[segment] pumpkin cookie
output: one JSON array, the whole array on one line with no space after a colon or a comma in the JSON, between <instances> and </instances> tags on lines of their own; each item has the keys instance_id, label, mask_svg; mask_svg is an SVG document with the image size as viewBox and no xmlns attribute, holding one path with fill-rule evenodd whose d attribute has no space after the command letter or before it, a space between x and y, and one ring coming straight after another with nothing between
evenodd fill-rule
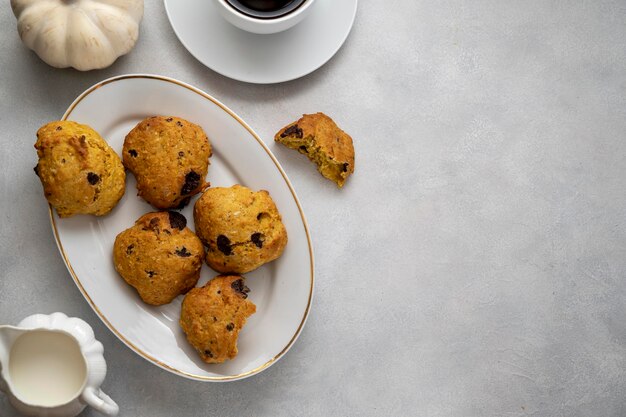
<instances>
[{"instance_id":1,"label":"pumpkin cookie","mask_svg":"<svg viewBox=\"0 0 626 417\"><path fill-rule=\"evenodd\" d=\"M39 158L35 171L41 181L46 199L57 211L59 217L67 217L77 214L91 214L99 216L109 213L118 203L125 191L125 173L120 158L100 135L89 126L70 121L55 121L45 125L38 130L35 147Z\"/></svg>"},{"instance_id":2,"label":"pumpkin cookie","mask_svg":"<svg viewBox=\"0 0 626 417\"><path fill-rule=\"evenodd\" d=\"M288 147L296 150L305 155L316 164L320 173L325 177L336 183L338 187L342 187L347 179L354 171L354 150L352 138L337 126L331 118L321 112L314 114L306 114L297 121L286 126L276 134L274 139Z\"/></svg>"},{"instance_id":3,"label":"pumpkin cookie","mask_svg":"<svg viewBox=\"0 0 626 417\"><path fill-rule=\"evenodd\" d=\"M123 164L136 176L138 195L158 209L183 208L189 201L190 197L202 191L210 185L205 180L208 170L209 158L212 154L210 142L201 127L183 119L169 116L155 116L144 120L129 132L125 139L123 147Z\"/></svg>"},{"instance_id":4,"label":"pumpkin cookie","mask_svg":"<svg viewBox=\"0 0 626 417\"><path fill-rule=\"evenodd\" d=\"M237 345L238 336L248 317L256 312L256 306L246 298L249 290L244 283L244 278L236 275L230 276L217 276L201 288L194 288L184 298L181 311L180 324L189 342L198 352L203 361L209 363L221 363L236 356L238 352Z\"/></svg>"},{"instance_id":5,"label":"pumpkin cookie","mask_svg":"<svg viewBox=\"0 0 626 417\"><path fill-rule=\"evenodd\" d=\"M209 189L196 201L194 208L194 219L196 233L207 247L206 261L209 266L219 272L247 273L266 263L277 259L282 253L287 242L287 233L275 204L266 190L255 192L239 184L227 188L218 187Z\"/></svg>"},{"instance_id":6,"label":"pumpkin cookie","mask_svg":"<svg viewBox=\"0 0 626 417\"><path fill-rule=\"evenodd\" d=\"M144 302L153 305L167 304L180 294L185 293L195 286L199 278L204 254L204 249L201 241L186 225L185 216L175 212L152 212L144 215L136 221L135 225L119 234L115 240L113 251L114 267L125 281L136 289Z\"/></svg>"}]
</instances>

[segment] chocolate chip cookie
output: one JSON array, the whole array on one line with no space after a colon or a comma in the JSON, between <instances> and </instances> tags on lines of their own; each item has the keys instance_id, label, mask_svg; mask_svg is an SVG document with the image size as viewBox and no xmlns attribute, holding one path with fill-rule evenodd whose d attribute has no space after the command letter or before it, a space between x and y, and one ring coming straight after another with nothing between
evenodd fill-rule
<instances>
[{"instance_id":1,"label":"chocolate chip cookie","mask_svg":"<svg viewBox=\"0 0 626 417\"><path fill-rule=\"evenodd\" d=\"M219 363L235 358L238 352L237 344L238 336L248 317L256 312L256 306L247 298L249 290L245 285L243 277L234 275L217 276L201 288L194 288L184 298L181 309L180 324L189 342L198 352L202 360L207 363Z\"/></svg>"},{"instance_id":2,"label":"chocolate chip cookie","mask_svg":"<svg viewBox=\"0 0 626 417\"><path fill-rule=\"evenodd\" d=\"M180 294L185 293L195 286L199 278L204 254L204 249L201 241L186 225L186 219L181 213L171 212L150 212L139 218L132 227L122 232L116 237L113 250L114 267L128 284L135 288L144 302L153 305L167 304Z\"/></svg>"},{"instance_id":3,"label":"chocolate chip cookie","mask_svg":"<svg viewBox=\"0 0 626 417\"><path fill-rule=\"evenodd\" d=\"M125 189L125 172L120 158L100 135L89 126L70 121L55 121L42 126L38 131L35 146L39 159L34 171L41 181L46 199L56 210L60 217L67 217L77 214L92 214L100 217L110 212L123 196Z\"/></svg>"},{"instance_id":4,"label":"chocolate chip cookie","mask_svg":"<svg viewBox=\"0 0 626 417\"><path fill-rule=\"evenodd\" d=\"M340 189L348 178L354 171L355 157L352 138L337 126L331 118L321 112L314 114L306 114L297 121L286 126L275 135L274 140L305 155L316 164L319 172L325 177L336 183Z\"/></svg>"},{"instance_id":5,"label":"chocolate chip cookie","mask_svg":"<svg viewBox=\"0 0 626 417\"><path fill-rule=\"evenodd\" d=\"M205 180L212 151L211 145L202 127L181 118L170 116L155 116L142 121L127 134L123 148L123 164L136 176L138 195L158 209L183 208L189 201L190 197L202 191L210 185Z\"/></svg>"},{"instance_id":6,"label":"chocolate chip cookie","mask_svg":"<svg viewBox=\"0 0 626 417\"><path fill-rule=\"evenodd\" d=\"M266 263L277 259L282 253L288 240L286 230L276 206L269 193L264 190L256 192L239 184L228 188L220 187L208 189L196 202L194 208L194 219L196 233L207 247L206 263L218 272L231 273L245 273L253 270Z\"/></svg>"}]
</instances>

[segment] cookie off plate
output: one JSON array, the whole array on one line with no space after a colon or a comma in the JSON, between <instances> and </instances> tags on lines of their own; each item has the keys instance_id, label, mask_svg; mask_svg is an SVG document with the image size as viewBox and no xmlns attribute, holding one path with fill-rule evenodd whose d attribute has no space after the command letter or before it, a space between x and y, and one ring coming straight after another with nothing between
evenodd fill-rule
<instances>
[{"instance_id":1,"label":"cookie off plate","mask_svg":"<svg viewBox=\"0 0 626 417\"><path fill-rule=\"evenodd\" d=\"M140 120L153 115L171 115L181 117L201 126L211 141L213 148L207 179L214 186L230 186L238 183L257 190L262 189L269 191L279 210L288 233L288 243L283 254L279 259L245 275L250 299L257 305L257 313L251 316L239 336L237 358L221 364L205 364L187 341L179 323L182 295L167 305L155 307L143 303L133 288L127 285L113 268L112 249L116 235L132 225L142 215L155 209L136 196L136 183L132 174L128 173L125 196L110 214L100 217L82 215L61 219L51 207L50 214L53 230L60 252L73 279L87 301L110 330L125 344L143 358L177 375L203 381L229 381L244 378L260 372L279 360L295 342L305 323L313 297L314 269L312 243L303 211L292 186L277 160L256 133L230 109L203 91L182 82L162 76L136 74L119 76L102 81L85 91L70 106L62 118L90 125L120 154L125 136ZM199 196L195 196L181 213L187 218L189 227L193 230L193 205ZM218 274L204 264L198 287Z\"/></svg>"}]
</instances>

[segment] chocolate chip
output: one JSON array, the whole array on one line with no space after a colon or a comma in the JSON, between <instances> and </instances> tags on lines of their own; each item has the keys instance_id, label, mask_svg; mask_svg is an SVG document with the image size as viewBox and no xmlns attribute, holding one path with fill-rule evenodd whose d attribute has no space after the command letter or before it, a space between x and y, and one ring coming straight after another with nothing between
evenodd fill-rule
<instances>
[{"instance_id":1,"label":"chocolate chip","mask_svg":"<svg viewBox=\"0 0 626 417\"><path fill-rule=\"evenodd\" d=\"M308 153L306 146L303 145L299 147L300 150L305 152Z\"/></svg>"},{"instance_id":2,"label":"chocolate chip","mask_svg":"<svg viewBox=\"0 0 626 417\"><path fill-rule=\"evenodd\" d=\"M231 288L240 294L244 299L248 297L248 292L251 290L246 286L245 286L242 279L238 279L238 280L232 282L231 284Z\"/></svg>"},{"instance_id":3,"label":"chocolate chip","mask_svg":"<svg viewBox=\"0 0 626 417\"><path fill-rule=\"evenodd\" d=\"M190 197L185 197L176 208L177 209L183 209L190 201Z\"/></svg>"},{"instance_id":4,"label":"chocolate chip","mask_svg":"<svg viewBox=\"0 0 626 417\"><path fill-rule=\"evenodd\" d=\"M214 315L213 318L214 322L218 321L217 320L217 319Z\"/></svg>"},{"instance_id":5,"label":"chocolate chip","mask_svg":"<svg viewBox=\"0 0 626 417\"><path fill-rule=\"evenodd\" d=\"M251 235L251 240L258 248L262 248L264 239L263 235L260 233L256 232Z\"/></svg>"},{"instance_id":6,"label":"chocolate chip","mask_svg":"<svg viewBox=\"0 0 626 417\"><path fill-rule=\"evenodd\" d=\"M100 176L92 172L89 172L87 175L87 179L90 184L93 185L97 184L100 180Z\"/></svg>"},{"instance_id":7,"label":"chocolate chip","mask_svg":"<svg viewBox=\"0 0 626 417\"><path fill-rule=\"evenodd\" d=\"M181 158L184 156L184 152L183 151L179 151L178 153L178 157Z\"/></svg>"},{"instance_id":8,"label":"chocolate chip","mask_svg":"<svg viewBox=\"0 0 626 417\"><path fill-rule=\"evenodd\" d=\"M61 161L63 164L66 163L66 160L63 158Z\"/></svg>"},{"instance_id":9,"label":"chocolate chip","mask_svg":"<svg viewBox=\"0 0 626 417\"><path fill-rule=\"evenodd\" d=\"M33 168L36 175L39 176L39 168L38 164Z\"/></svg>"},{"instance_id":10,"label":"chocolate chip","mask_svg":"<svg viewBox=\"0 0 626 417\"><path fill-rule=\"evenodd\" d=\"M157 233L158 235L159 231L159 225L160 221L159 218L155 217L154 217L152 218L151 218L147 226L142 228L143 231L151 230Z\"/></svg>"},{"instance_id":11,"label":"chocolate chip","mask_svg":"<svg viewBox=\"0 0 626 417\"><path fill-rule=\"evenodd\" d=\"M232 254L232 250L231 243L228 237L227 237L223 235L219 235L217 238L217 246L219 250L227 256Z\"/></svg>"},{"instance_id":12,"label":"chocolate chip","mask_svg":"<svg viewBox=\"0 0 626 417\"><path fill-rule=\"evenodd\" d=\"M213 358L213 355L211 351L207 349L205 350L204 351L205 356L208 356L209 358Z\"/></svg>"},{"instance_id":13,"label":"chocolate chip","mask_svg":"<svg viewBox=\"0 0 626 417\"><path fill-rule=\"evenodd\" d=\"M134 244L132 244L127 247L126 252L129 256L130 255L133 253L134 248Z\"/></svg>"},{"instance_id":14,"label":"chocolate chip","mask_svg":"<svg viewBox=\"0 0 626 417\"><path fill-rule=\"evenodd\" d=\"M62 127L61 126L57 126L56 129L58 131L62 130Z\"/></svg>"},{"instance_id":15,"label":"chocolate chip","mask_svg":"<svg viewBox=\"0 0 626 417\"><path fill-rule=\"evenodd\" d=\"M131 155L130 156L134 158L138 156L138 154L136 150L132 149L127 152Z\"/></svg>"},{"instance_id":16,"label":"chocolate chip","mask_svg":"<svg viewBox=\"0 0 626 417\"><path fill-rule=\"evenodd\" d=\"M176 123L179 127L183 127L183 124L179 121L176 122Z\"/></svg>"},{"instance_id":17,"label":"chocolate chip","mask_svg":"<svg viewBox=\"0 0 626 417\"><path fill-rule=\"evenodd\" d=\"M193 170L186 174L185 178L185 182L182 187L181 194L186 195L184 194L189 194L197 188L200 184L201 176Z\"/></svg>"},{"instance_id":18,"label":"chocolate chip","mask_svg":"<svg viewBox=\"0 0 626 417\"><path fill-rule=\"evenodd\" d=\"M226 328L228 331L232 331L234 329L234 325L233 323L229 323L226 327Z\"/></svg>"},{"instance_id":19,"label":"chocolate chip","mask_svg":"<svg viewBox=\"0 0 626 417\"><path fill-rule=\"evenodd\" d=\"M301 128L299 128L297 124L293 124L295 125L290 126L282 133L281 133L280 137L283 138L290 135L294 135L297 138L302 138L303 136L303 132Z\"/></svg>"},{"instance_id":20,"label":"chocolate chip","mask_svg":"<svg viewBox=\"0 0 626 417\"><path fill-rule=\"evenodd\" d=\"M231 287L236 291L241 292L243 288L244 284L242 279L237 279L239 280L236 280L231 283Z\"/></svg>"},{"instance_id":21,"label":"chocolate chip","mask_svg":"<svg viewBox=\"0 0 626 417\"><path fill-rule=\"evenodd\" d=\"M343 163L342 170L343 172L347 172L349 165L348 163Z\"/></svg>"},{"instance_id":22,"label":"chocolate chip","mask_svg":"<svg viewBox=\"0 0 626 417\"><path fill-rule=\"evenodd\" d=\"M170 117L165 120L168 122L170 122L174 119Z\"/></svg>"},{"instance_id":23,"label":"chocolate chip","mask_svg":"<svg viewBox=\"0 0 626 417\"><path fill-rule=\"evenodd\" d=\"M153 271L145 271L148 275L149 278L152 278L156 273Z\"/></svg>"},{"instance_id":24,"label":"chocolate chip","mask_svg":"<svg viewBox=\"0 0 626 417\"><path fill-rule=\"evenodd\" d=\"M174 252L180 257L189 257L192 255L184 246L180 249L178 249Z\"/></svg>"},{"instance_id":25,"label":"chocolate chip","mask_svg":"<svg viewBox=\"0 0 626 417\"><path fill-rule=\"evenodd\" d=\"M179 230L183 230L186 226L187 222L186 218L181 214L177 212L172 211L168 211L169 220L171 228L178 228Z\"/></svg>"}]
</instances>

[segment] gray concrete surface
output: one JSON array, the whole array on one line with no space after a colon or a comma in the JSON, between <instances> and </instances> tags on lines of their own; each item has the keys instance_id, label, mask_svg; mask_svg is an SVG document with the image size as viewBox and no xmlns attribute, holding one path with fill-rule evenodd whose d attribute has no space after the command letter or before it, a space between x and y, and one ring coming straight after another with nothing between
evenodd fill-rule
<instances>
[{"instance_id":1,"label":"gray concrete surface","mask_svg":"<svg viewBox=\"0 0 626 417\"><path fill-rule=\"evenodd\" d=\"M355 27L343 49L324 67L305 78L275 86L248 85L221 77L199 63L178 43L159 1L148 0L137 49L106 70L86 73L51 69L20 44L8 1L0 9L0 99L1 153L0 323L15 323L31 313L60 311L87 319L104 345L110 371L103 388L121 405L121 416L354 416L575 417L626 416L626 1L532 0L360 1ZM311 227L316 255L316 295L311 315L298 343L276 366L248 380L225 384L205 384L181 379L144 361L115 338L92 311L71 280L54 243L40 185L31 168L35 165L34 133L41 124L60 117L74 97L100 79L130 71L170 75L204 89L238 112L264 139L282 163L302 202ZM323 179L303 157L271 143L274 131L303 112L325 111L355 138L357 171L342 191ZM0 416L14 416L6 398L0 394ZM98 415L87 410L82 417Z\"/></svg>"}]
</instances>

